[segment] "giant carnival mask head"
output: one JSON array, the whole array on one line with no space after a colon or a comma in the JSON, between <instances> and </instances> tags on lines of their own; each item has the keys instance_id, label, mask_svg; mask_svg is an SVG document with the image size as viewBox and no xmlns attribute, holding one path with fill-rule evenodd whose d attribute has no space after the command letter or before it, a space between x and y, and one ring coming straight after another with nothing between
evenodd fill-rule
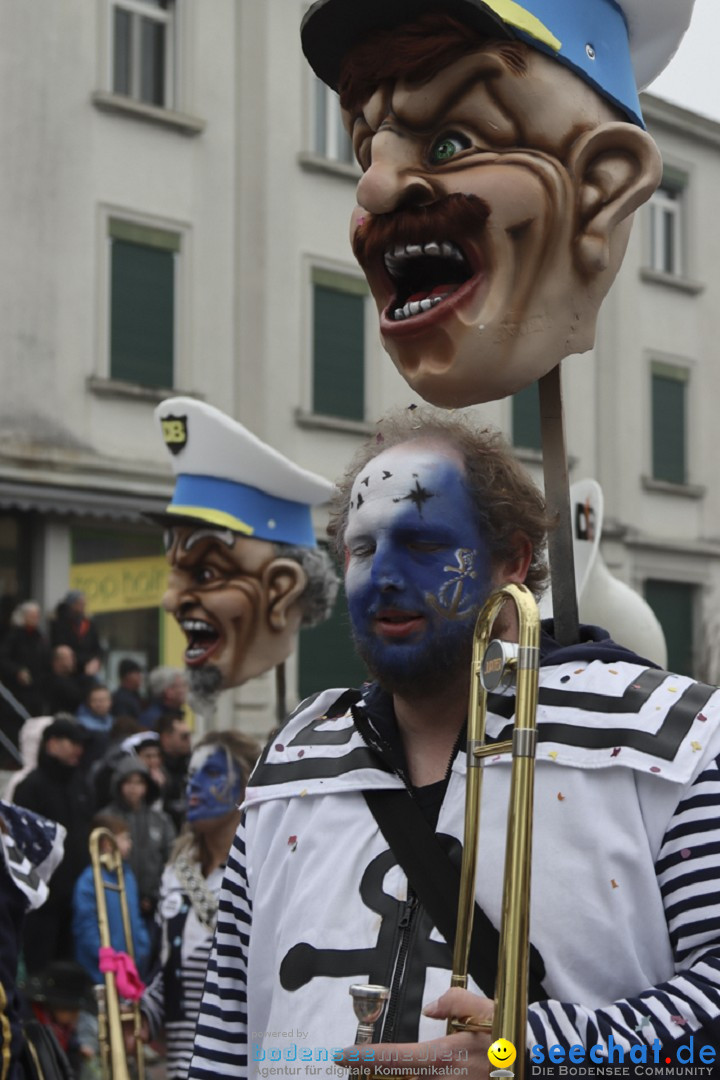
<instances>
[{"instance_id":1,"label":"giant carnival mask head","mask_svg":"<svg viewBox=\"0 0 720 1080\"><path fill-rule=\"evenodd\" d=\"M383 345L408 384L429 402L447 408L506 397L537 379L567 356L593 347L598 310L623 260L634 211L649 198L662 176L659 153L643 126L637 91L664 68L689 23L692 0L366 0L316 0L303 20L303 48L317 75L340 94L343 115L363 172L351 224L351 241L377 304Z\"/></svg>"},{"instance_id":2,"label":"giant carnival mask head","mask_svg":"<svg viewBox=\"0 0 720 1080\"><path fill-rule=\"evenodd\" d=\"M170 575L163 605L177 620L187 639L185 661L195 695L206 697L222 689L240 685L284 661L292 651L300 626L318 623L330 613L337 584L326 555L317 548L311 517L311 506L327 501L333 487L328 481L295 465L219 410L190 398L173 398L162 403L155 412L177 477L173 497L164 518Z\"/></svg>"}]
</instances>

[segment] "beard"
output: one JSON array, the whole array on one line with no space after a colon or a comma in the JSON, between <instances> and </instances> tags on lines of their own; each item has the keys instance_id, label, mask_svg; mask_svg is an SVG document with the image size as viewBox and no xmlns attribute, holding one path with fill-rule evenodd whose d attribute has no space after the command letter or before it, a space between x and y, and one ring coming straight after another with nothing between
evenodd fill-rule
<instances>
[{"instance_id":1,"label":"beard","mask_svg":"<svg viewBox=\"0 0 720 1080\"><path fill-rule=\"evenodd\" d=\"M354 636L355 648L372 676L386 692L408 699L431 697L459 680L467 681L472 657L474 629L474 619L453 624L445 635L428 635L428 639L416 644L388 645L376 639Z\"/></svg>"},{"instance_id":2,"label":"beard","mask_svg":"<svg viewBox=\"0 0 720 1080\"><path fill-rule=\"evenodd\" d=\"M218 697L221 691L223 677L219 668L211 664L204 664L199 668L191 668L187 671L190 689L190 698L193 709L207 719L211 717L214 713Z\"/></svg>"}]
</instances>

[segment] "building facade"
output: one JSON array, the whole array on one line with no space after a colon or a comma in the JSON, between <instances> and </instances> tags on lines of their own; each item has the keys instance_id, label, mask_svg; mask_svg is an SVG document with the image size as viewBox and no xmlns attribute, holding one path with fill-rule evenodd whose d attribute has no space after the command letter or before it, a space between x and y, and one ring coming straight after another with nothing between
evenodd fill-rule
<instances>
[{"instance_id":1,"label":"building facade","mask_svg":"<svg viewBox=\"0 0 720 1080\"><path fill-rule=\"evenodd\" d=\"M0 214L4 242L0 251L0 618L30 595L50 611L69 587L84 587L112 659L133 652L149 663L180 661L180 632L161 612L164 570L159 529L151 519L166 504L172 485L164 449L152 421L153 407L168 393L192 393L222 408L302 466L334 478L388 407L419 403L380 348L373 304L348 246L348 223L358 176L333 96L313 78L298 46L303 0L64 0L60 5L0 0L5 30L0 47L0 142L5 152ZM664 184L649 206L639 212L623 270L603 310L596 349L563 365L571 478L594 476L605 494L604 558L613 572L647 596L666 628L672 666L716 679L720 673L713 643L720 640L720 491L714 477L714 405L720 398L720 226L711 203L720 182L720 125L646 96L646 118L665 158ZM321 685L341 685L358 675L342 610L328 627L304 633L287 673L289 704ZM532 391L475 410L481 420L504 429L535 476L541 478L536 404ZM274 720L275 685L270 675L224 697L217 721L264 733Z\"/></svg>"}]
</instances>

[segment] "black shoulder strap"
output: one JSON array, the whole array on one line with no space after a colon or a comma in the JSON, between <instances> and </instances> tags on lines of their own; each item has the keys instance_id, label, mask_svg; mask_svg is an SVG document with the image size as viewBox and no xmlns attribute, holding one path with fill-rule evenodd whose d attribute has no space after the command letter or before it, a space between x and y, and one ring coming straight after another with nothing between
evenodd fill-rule
<instances>
[{"instance_id":1,"label":"black shoulder strap","mask_svg":"<svg viewBox=\"0 0 720 1080\"><path fill-rule=\"evenodd\" d=\"M460 872L439 843L435 834L408 790L395 790L364 791L365 799L382 833L406 875L411 886L452 950L454 946L460 882ZM487 997L494 998L500 933L476 902L470 951L469 972ZM529 984L529 1003L548 999L541 983L545 975L544 963L538 951L531 945Z\"/></svg>"}]
</instances>

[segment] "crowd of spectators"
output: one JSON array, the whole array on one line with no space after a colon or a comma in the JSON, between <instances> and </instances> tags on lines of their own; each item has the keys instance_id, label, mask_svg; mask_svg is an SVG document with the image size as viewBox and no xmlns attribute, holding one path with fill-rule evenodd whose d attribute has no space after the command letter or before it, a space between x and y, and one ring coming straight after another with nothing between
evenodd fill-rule
<instances>
[{"instance_id":1,"label":"crowd of spectators","mask_svg":"<svg viewBox=\"0 0 720 1080\"><path fill-rule=\"evenodd\" d=\"M214 923L188 917L193 903L183 905L192 958L188 971L178 969L176 938L166 935L168 880L178 889L174 874L192 878L191 895L202 898L201 913L214 912L224 856L235 828L233 793L226 817L186 822L188 774L192 745L186 706L188 687L184 672L164 665L145 672L134 656L121 658L114 679L104 680L101 641L80 593L67 594L44 633L39 604L29 601L16 607L10 627L0 641L0 702L22 717L22 726L10 731L0 710L0 732L16 741L22 762L0 792L1 805L27 809L65 827L64 854L49 882L47 900L26 914L22 933L19 977L31 1019L52 1030L55 1042L64 1052L76 1078L94 1080L98 1058L98 1033L91 987L99 982L97 909L89 846L91 830L101 825L112 833L121 851L133 949L141 979L153 980L144 1032L154 1039L164 1016L172 1028L170 1076L186 1076L195 1012L180 1015L172 1004L165 1016L164 986L174 1002L175 975L189 981L196 1005ZM216 735L240 792L260 748L235 732ZM127 944L116 896L110 889L108 915L112 947L126 952ZM114 873L103 863L101 874L112 886ZM26 1039L31 1039L31 1027L25 1019Z\"/></svg>"},{"instance_id":2,"label":"crowd of spectators","mask_svg":"<svg viewBox=\"0 0 720 1080\"><path fill-rule=\"evenodd\" d=\"M100 638L82 593L70 591L58 605L46 633L42 630L40 605L30 600L14 610L9 628L0 641L0 683L29 715L20 728L18 744L23 763L0 794L3 798L63 825L67 831L64 859L51 880L49 900L26 918L22 956L28 976L38 976L52 964L76 960L77 944L68 929L73 923L73 894L79 878L89 865L88 841L94 815L101 813L126 826L131 842L127 859L137 885L140 912L150 938L162 874L175 838L184 823L186 778L192 738L186 718L187 681L182 670L159 666L146 674L135 658L122 658L117 669L117 685L109 687L101 679L103 655Z\"/></svg>"}]
</instances>

